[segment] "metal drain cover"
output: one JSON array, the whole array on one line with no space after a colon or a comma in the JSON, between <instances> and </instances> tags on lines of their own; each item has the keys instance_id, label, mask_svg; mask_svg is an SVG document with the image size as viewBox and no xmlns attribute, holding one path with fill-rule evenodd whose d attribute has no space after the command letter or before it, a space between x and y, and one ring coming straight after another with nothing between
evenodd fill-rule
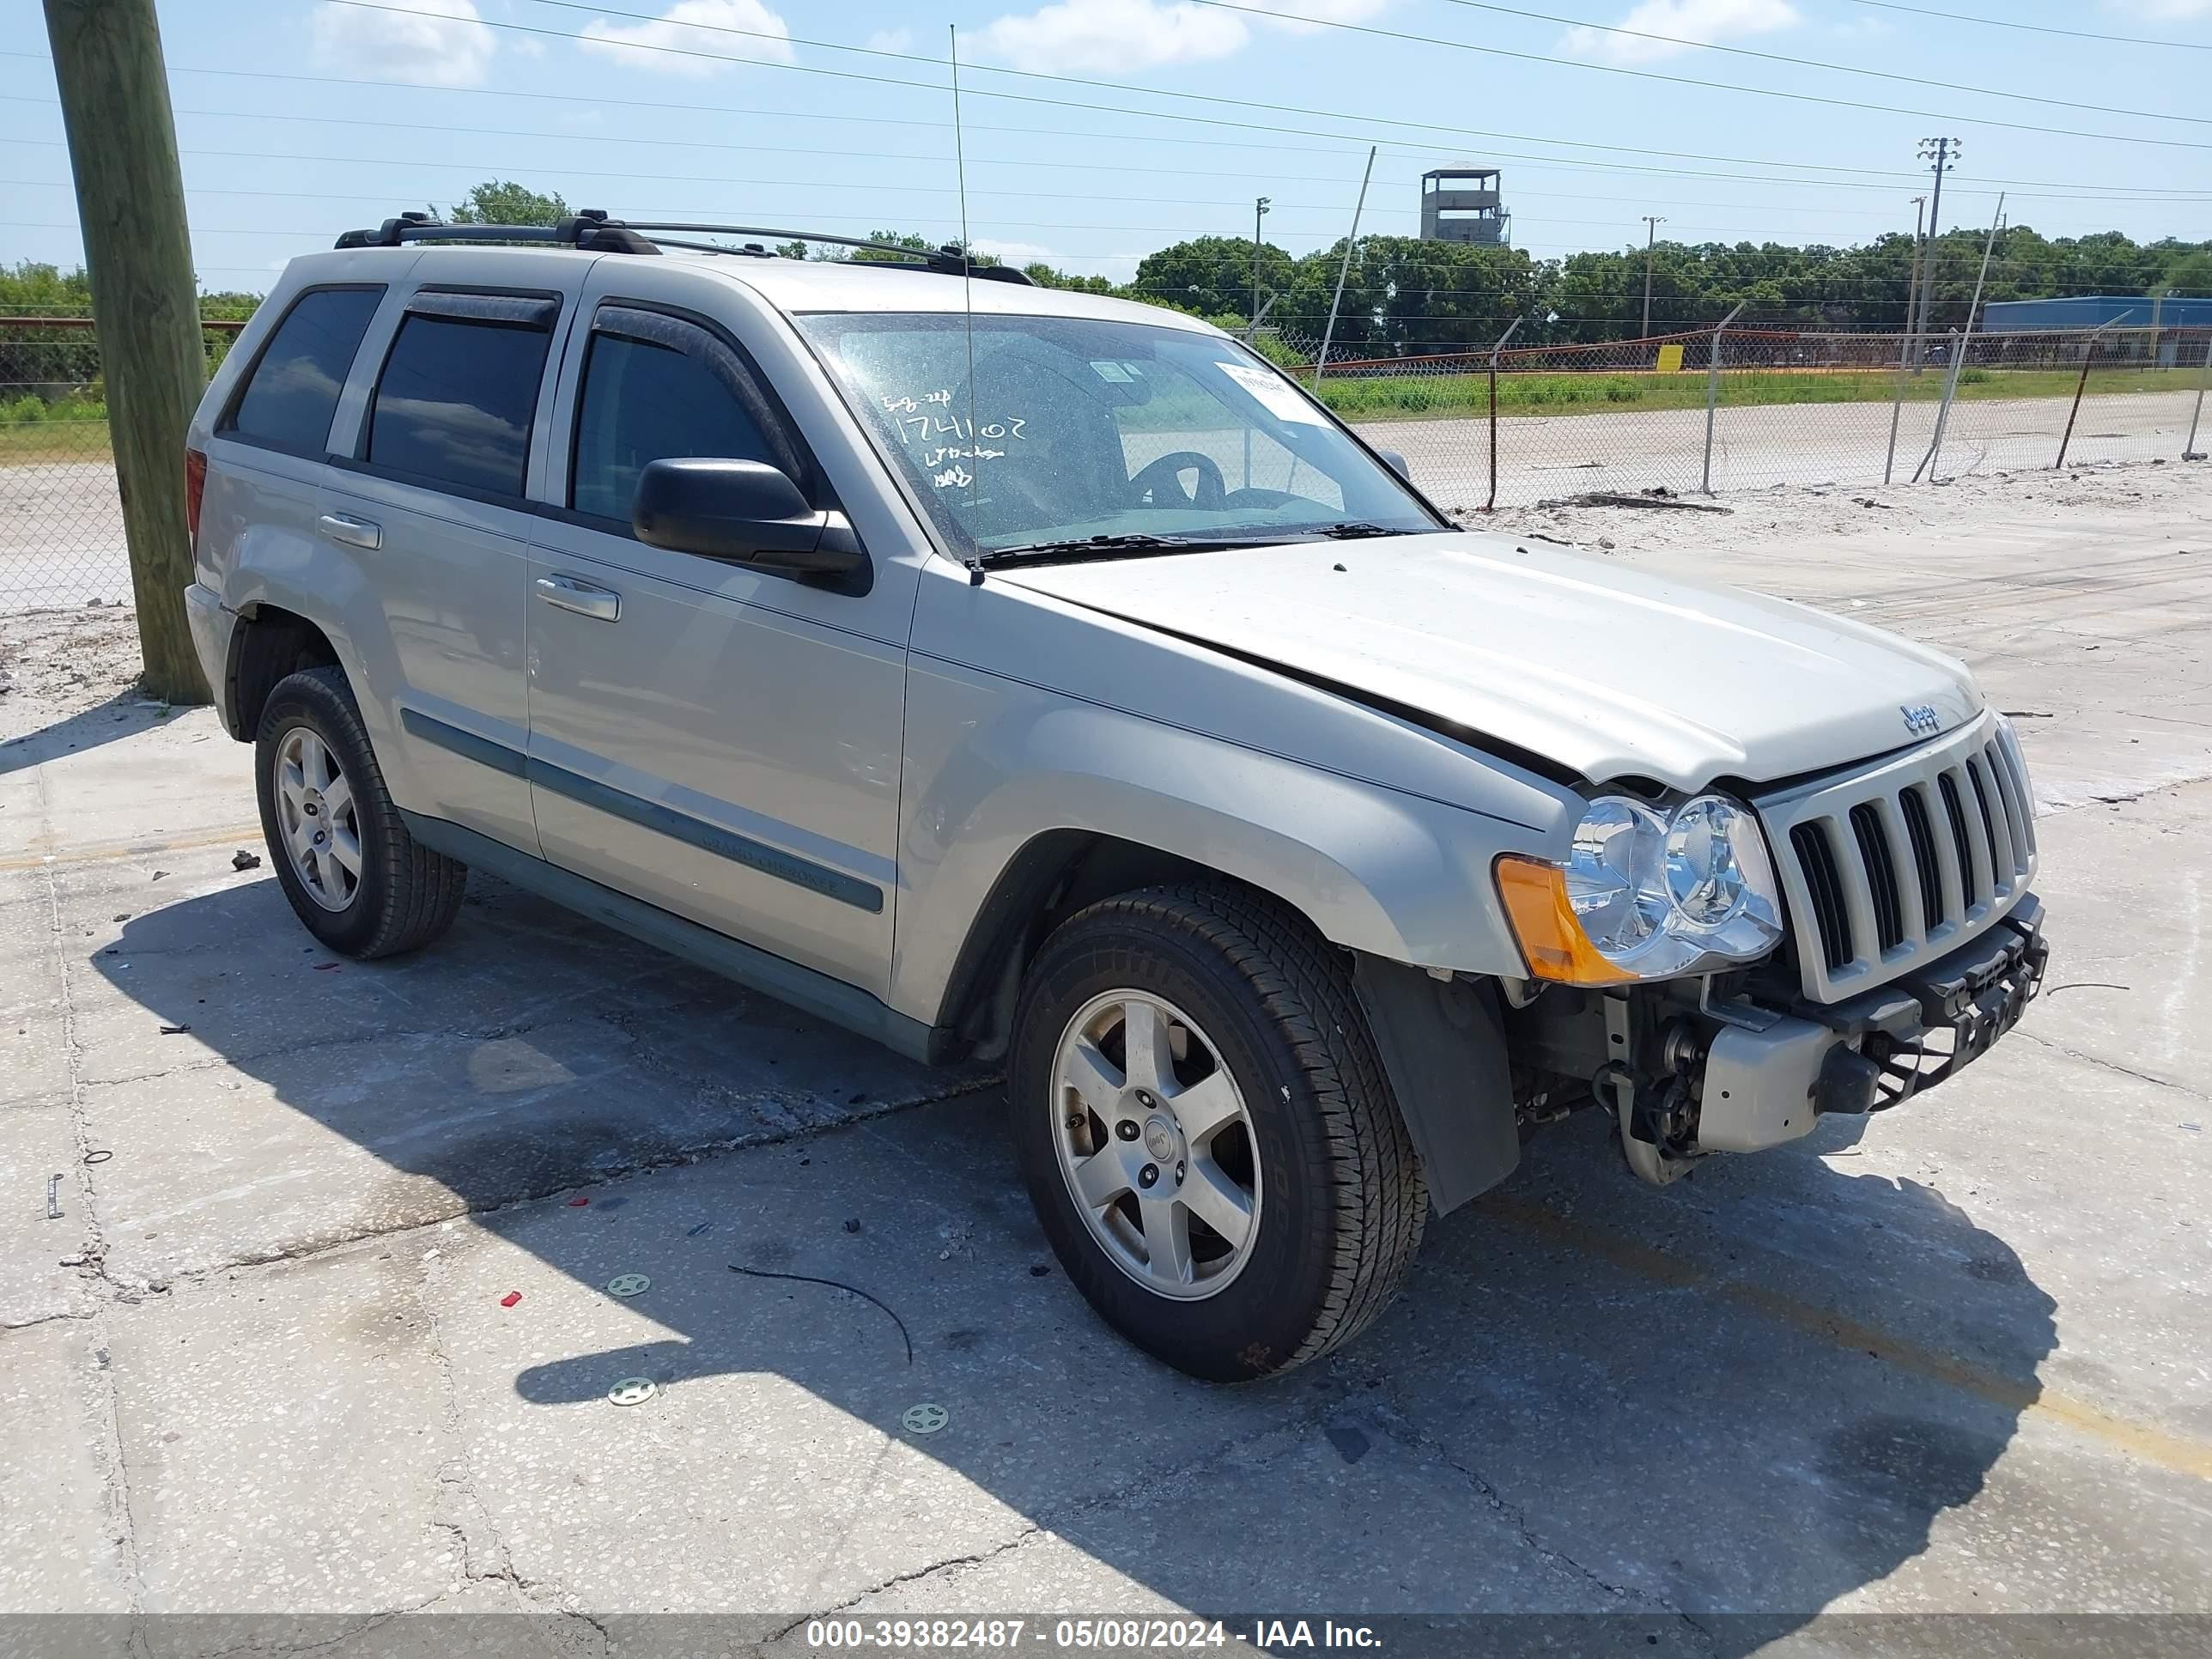
<instances>
[{"instance_id":1,"label":"metal drain cover","mask_svg":"<svg viewBox=\"0 0 2212 1659\"><path fill-rule=\"evenodd\" d=\"M641 1273L623 1273L608 1281L605 1288L610 1295L624 1298L635 1297L650 1288L651 1281L647 1276Z\"/></svg>"},{"instance_id":2,"label":"metal drain cover","mask_svg":"<svg viewBox=\"0 0 2212 1659\"><path fill-rule=\"evenodd\" d=\"M629 1377L620 1380L609 1389L607 1396L610 1402L619 1407L629 1407L643 1403L657 1395L657 1385L652 1379L644 1377Z\"/></svg>"},{"instance_id":3,"label":"metal drain cover","mask_svg":"<svg viewBox=\"0 0 2212 1659\"><path fill-rule=\"evenodd\" d=\"M949 1413L941 1405L926 1402L910 1407L902 1415L901 1423L908 1432L920 1436L932 1435L944 1429L949 1421Z\"/></svg>"}]
</instances>

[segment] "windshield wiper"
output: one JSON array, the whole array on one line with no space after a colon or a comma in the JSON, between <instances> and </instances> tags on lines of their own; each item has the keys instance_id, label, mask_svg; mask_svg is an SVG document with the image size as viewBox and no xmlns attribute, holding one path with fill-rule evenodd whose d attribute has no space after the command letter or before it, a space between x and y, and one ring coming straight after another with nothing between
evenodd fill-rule
<instances>
[{"instance_id":1,"label":"windshield wiper","mask_svg":"<svg viewBox=\"0 0 2212 1659\"><path fill-rule=\"evenodd\" d=\"M1147 532L1128 532L1039 542L988 550L979 555L979 562L987 566L1004 562L1045 562L1139 555L1212 550L1229 544L1212 538L1162 536Z\"/></svg>"},{"instance_id":2,"label":"windshield wiper","mask_svg":"<svg viewBox=\"0 0 2212 1659\"><path fill-rule=\"evenodd\" d=\"M1392 527L1365 521L1347 521L1335 524L1315 526L1311 532L1329 539L1350 539L1419 533L1413 531Z\"/></svg>"}]
</instances>

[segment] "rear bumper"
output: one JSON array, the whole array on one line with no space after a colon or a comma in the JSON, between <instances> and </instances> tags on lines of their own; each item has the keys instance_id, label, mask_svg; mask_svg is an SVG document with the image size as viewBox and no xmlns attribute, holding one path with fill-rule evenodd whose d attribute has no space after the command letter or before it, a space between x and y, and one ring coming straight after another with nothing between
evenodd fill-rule
<instances>
[{"instance_id":1,"label":"rear bumper","mask_svg":"<svg viewBox=\"0 0 2212 1659\"><path fill-rule=\"evenodd\" d=\"M185 589L186 614L195 651L226 729L235 738L228 679L232 635L239 621L235 613L223 607L216 592L196 581Z\"/></svg>"},{"instance_id":2,"label":"rear bumper","mask_svg":"<svg viewBox=\"0 0 2212 1659\"><path fill-rule=\"evenodd\" d=\"M1824 1114L1865 1114L1886 1109L1952 1077L1989 1050L2017 1021L2040 988L2048 958L2040 903L2025 893L2003 919L1965 946L1873 992L1836 1005L1802 1004L1783 1014L1758 1010L1716 1028L1703 1056L1696 1149L1701 1151L1753 1152L1807 1133Z\"/></svg>"}]
</instances>

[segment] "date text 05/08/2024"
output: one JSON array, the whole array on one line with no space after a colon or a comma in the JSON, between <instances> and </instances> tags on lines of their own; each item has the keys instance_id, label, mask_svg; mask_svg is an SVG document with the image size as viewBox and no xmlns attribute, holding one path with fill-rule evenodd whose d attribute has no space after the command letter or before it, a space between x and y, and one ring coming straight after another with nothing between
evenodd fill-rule
<instances>
[{"instance_id":1,"label":"date text 05/08/2024","mask_svg":"<svg viewBox=\"0 0 2212 1659\"><path fill-rule=\"evenodd\" d=\"M1198 1619L1076 1617L1054 1619L953 1618L882 1620L833 1619L809 1620L804 1631L805 1646L818 1656L866 1650L1015 1650L1040 1645L1055 1649L1108 1651L1209 1650L1234 1644L1282 1653L1322 1649L1379 1650L1382 1642L1371 1626L1325 1620L1261 1619L1231 1622Z\"/></svg>"}]
</instances>

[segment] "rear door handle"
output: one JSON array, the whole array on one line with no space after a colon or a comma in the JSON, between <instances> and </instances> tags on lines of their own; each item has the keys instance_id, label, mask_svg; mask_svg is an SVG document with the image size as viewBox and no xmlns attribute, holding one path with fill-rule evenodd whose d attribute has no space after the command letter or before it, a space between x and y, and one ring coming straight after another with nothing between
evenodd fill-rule
<instances>
[{"instance_id":1,"label":"rear door handle","mask_svg":"<svg viewBox=\"0 0 2212 1659\"><path fill-rule=\"evenodd\" d=\"M373 522L341 514L324 514L319 519L319 528L327 538L335 542L369 550L380 549L381 535L380 527Z\"/></svg>"},{"instance_id":2,"label":"rear door handle","mask_svg":"<svg viewBox=\"0 0 2212 1659\"><path fill-rule=\"evenodd\" d=\"M561 573L537 577L535 585L538 599L550 605L593 619L617 622L621 613L621 597L617 592Z\"/></svg>"}]
</instances>

